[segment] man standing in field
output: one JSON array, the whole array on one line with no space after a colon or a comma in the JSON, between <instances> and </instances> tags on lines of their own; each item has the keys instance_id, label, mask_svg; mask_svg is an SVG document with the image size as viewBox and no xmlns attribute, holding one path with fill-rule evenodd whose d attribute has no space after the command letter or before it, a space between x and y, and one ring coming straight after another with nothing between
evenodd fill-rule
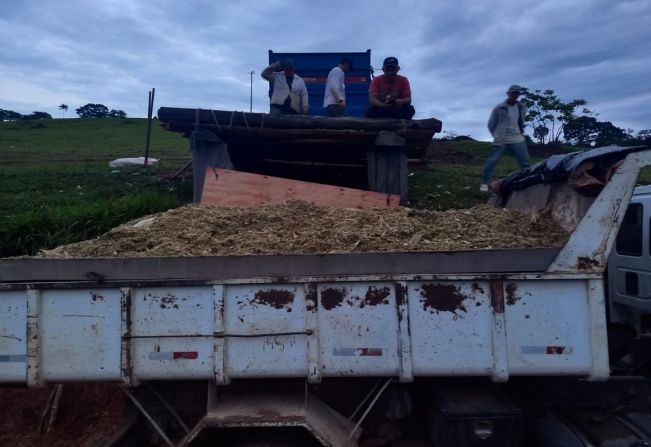
<instances>
[{"instance_id":1,"label":"man standing in field","mask_svg":"<svg viewBox=\"0 0 651 447\"><path fill-rule=\"evenodd\" d=\"M398 74L400 68L397 57L388 57L384 60L382 70L384 74L376 77L372 80L369 90L369 97L370 105L367 111L367 117L372 118L388 118L411 119L415 113L415 109L411 104L411 93L409 81L406 77Z\"/></svg>"},{"instance_id":2,"label":"man standing in field","mask_svg":"<svg viewBox=\"0 0 651 447\"><path fill-rule=\"evenodd\" d=\"M490 152L484 166L482 179L480 187L480 191L484 192L488 191L488 183L495 167L505 151L511 151L522 169L529 166L529 154L523 133L524 127L524 122L528 109L516 99L522 94L523 87L516 85L511 85L507 92L507 99L499 104L493 109L488 122L488 128L494 139Z\"/></svg>"},{"instance_id":3,"label":"man standing in field","mask_svg":"<svg viewBox=\"0 0 651 447\"><path fill-rule=\"evenodd\" d=\"M325 88L324 101L323 107L327 109L328 115L332 117L340 117L345 115L346 103L344 78L345 80L345 74L351 70L353 65L351 58L343 57L337 67L332 68L328 75Z\"/></svg>"},{"instance_id":4,"label":"man standing in field","mask_svg":"<svg viewBox=\"0 0 651 447\"><path fill-rule=\"evenodd\" d=\"M270 82L272 89L272 94L270 104L270 114L282 114L286 115L307 114L309 110L308 93L304 82L302 78L295 74L295 67L293 59L286 59L274 63L265 68L261 73L261 77Z\"/></svg>"}]
</instances>

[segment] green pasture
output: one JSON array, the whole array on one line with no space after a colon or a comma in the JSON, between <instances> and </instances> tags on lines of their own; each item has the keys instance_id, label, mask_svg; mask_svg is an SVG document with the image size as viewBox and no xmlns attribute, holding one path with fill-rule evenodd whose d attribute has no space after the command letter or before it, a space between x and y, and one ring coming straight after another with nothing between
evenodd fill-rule
<instances>
[{"instance_id":1,"label":"green pasture","mask_svg":"<svg viewBox=\"0 0 651 447\"><path fill-rule=\"evenodd\" d=\"M190 160L187 140L178 134L165 131L156 120L152 126L149 156L160 160L158 165L148 167L110 168L108 162L117 158L144 156L147 124L145 119L60 119L0 123L0 257L31 254L40 249L94 237L123 222L144 215L176 207L191 200L191 180L186 176L167 181Z\"/></svg>"}]
</instances>

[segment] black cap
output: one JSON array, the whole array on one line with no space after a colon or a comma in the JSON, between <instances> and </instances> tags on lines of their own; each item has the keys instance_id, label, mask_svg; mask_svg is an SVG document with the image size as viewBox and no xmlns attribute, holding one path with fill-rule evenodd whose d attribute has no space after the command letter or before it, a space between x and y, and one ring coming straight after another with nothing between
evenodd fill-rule
<instances>
[{"instance_id":1,"label":"black cap","mask_svg":"<svg viewBox=\"0 0 651 447\"><path fill-rule=\"evenodd\" d=\"M384 59L383 66L399 66L398 59L395 57L388 57Z\"/></svg>"},{"instance_id":2,"label":"black cap","mask_svg":"<svg viewBox=\"0 0 651 447\"><path fill-rule=\"evenodd\" d=\"M348 64L348 65L351 71L353 68L353 63L351 58L347 57L343 57L340 62L342 64Z\"/></svg>"}]
</instances>

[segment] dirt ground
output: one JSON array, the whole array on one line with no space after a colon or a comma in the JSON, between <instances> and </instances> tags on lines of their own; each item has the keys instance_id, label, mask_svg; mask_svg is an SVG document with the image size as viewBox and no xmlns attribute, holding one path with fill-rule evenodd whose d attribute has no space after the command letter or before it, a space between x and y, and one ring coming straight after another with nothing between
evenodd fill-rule
<instances>
[{"instance_id":1,"label":"dirt ground","mask_svg":"<svg viewBox=\"0 0 651 447\"><path fill-rule=\"evenodd\" d=\"M35 389L0 387L0 401L2 405L2 416L0 420L0 446L25 447L29 446L66 447L72 446L91 447L96 446L101 439L106 439L122 426L124 395L117 384L69 384L63 385L56 418L49 433L44 433L48 423L48 418L43 419L43 434L38 433L43 413L55 388Z\"/></svg>"},{"instance_id":2,"label":"dirt ground","mask_svg":"<svg viewBox=\"0 0 651 447\"><path fill-rule=\"evenodd\" d=\"M67 245L41 252L38 256L52 258L88 257L207 256L364 252L456 250L561 246L569 236L546 215L528 216L516 211L485 206L439 212L403 208L381 209L349 209L321 208L305 202L296 201L285 204L254 208L229 208L198 204L191 204L124 224L95 239Z\"/></svg>"}]
</instances>

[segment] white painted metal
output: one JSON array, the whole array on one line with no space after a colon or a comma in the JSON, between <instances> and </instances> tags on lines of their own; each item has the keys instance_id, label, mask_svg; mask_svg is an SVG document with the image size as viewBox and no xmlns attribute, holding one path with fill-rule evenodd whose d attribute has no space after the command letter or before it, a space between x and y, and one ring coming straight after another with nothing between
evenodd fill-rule
<instances>
[{"instance_id":1,"label":"white painted metal","mask_svg":"<svg viewBox=\"0 0 651 447\"><path fill-rule=\"evenodd\" d=\"M27 300L25 291L9 291L1 294L0 305L0 382L7 383L25 383L26 377L27 325Z\"/></svg>"},{"instance_id":2,"label":"white painted metal","mask_svg":"<svg viewBox=\"0 0 651 447\"><path fill-rule=\"evenodd\" d=\"M242 286L237 285L229 286L226 292L225 307L226 364L225 373L229 378L278 377L306 376L307 364L305 305L305 287L301 284L278 284L264 287L246 285Z\"/></svg>"},{"instance_id":3,"label":"white painted metal","mask_svg":"<svg viewBox=\"0 0 651 447\"><path fill-rule=\"evenodd\" d=\"M214 379L214 343L213 339L214 319L214 300L213 287L207 286L190 288L184 287L140 288L133 291L131 306L131 325L132 349L131 356L134 376L141 381L167 377L171 380L200 379Z\"/></svg>"},{"instance_id":4,"label":"white painted metal","mask_svg":"<svg viewBox=\"0 0 651 447\"><path fill-rule=\"evenodd\" d=\"M489 291L489 283L485 281L462 282L442 281L440 282L409 282L409 310L414 376L442 376L446 375L485 376L493 376L493 319ZM436 304L437 296L444 296L445 300ZM470 298L462 300L463 295Z\"/></svg>"},{"instance_id":5,"label":"white painted metal","mask_svg":"<svg viewBox=\"0 0 651 447\"><path fill-rule=\"evenodd\" d=\"M607 379L609 375L610 371L608 351L602 348L608 344L607 324L605 310L604 286L602 280L592 280L587 281L588 293L587 300L590 314L589 321L590 335L589 339L590 343L590 350L592 354L592 367L588 379L594 381Z\"/></svg>"},{"instance_id":6,"label":"white painted metal","mask_svg":"<svg viewBox=\"0 0 651 447\"><path fill-rule=\"evenodd\" d=\"M0 302L6 308L23 305L4 333L29 332L36 335L31 342L2 337L3 355L25 356L14 362L0 362L0 380L6 382L26 381L33 387L50 382L76 380L120 380L129 387L146 380L215 379L223 385L235 378L297 377L316 383L326 377L397 377L406 382L422 376L486 376L500 382L516 375L577 375L596 380L607 378L608 368L602 281L597 275L572 274L543 274L447 279L441 276L410 281L344 281L313 283L259 284L91 289L58 289L26 292L0 291ZM491 283L498 284L497 297L491 298Z\"/></svg>"},{"instance_id":7,"label":"white painted metal","mask_svg":"<svg viewBox=\"0 0 651 447\"><path fill-rule=\"evenodd\" d=\"M399 378L402 383L413 382L412 353L410 330L409 326L410 322L409 317L408 294L408 286L406 282L401 282L396 284L398 297L402 296L402 300L398 300L399 339L400 355L400 373Z\"/></svg>"},{"instance_id":8,"label":"white painted metal","mask_svg":"<svg viewBox=\"0 0 651 447\"><path fill-rule=\"evenodd\" d=\"M41 330L41 290L27 290L27 306L26 325L27 329L26 362L26 367L27 385L30 387L39 387L45 385L41 374L42 353L43 339L44 336Z\"/></svg>"},{"instance_id":9,"label":"white painted metal","mask_svg":"<svg viewBox=\"0 0 651 447\"><path fill-rule=\"evenodd\" d=\"M541 281L505 281L505 288L510 286L515 291L511 299L514 304L508 305L509 297L505 309L507 339L509 344L508 356L511 375L558 375L562 374L589 375L593 373L593 356L607 356L607 343L600 337L594 344L591 340L593 325L602 325L602 316L594 321L595 314L591 310L592 302L596 298L589 293L589 282L576 280L560 281ZM594 308L598 308L600 303L596 302ZM600 311L605 314L603 306Z\"/></svg>"},{"instance_id":10,"label":"white painted metal","mask_svg":"<svg viewBox=\"0 0 651 447\"><path fill-rule=\"evenodd\" d=\"M218 385L225 385L230 382L225 374L226 368L226 347L225 338L221 337L214 337L214 365L213 367L215 380ZM226 288L223 286L213 286L214 306L214 334L224 333L224 308L225 292Z\"/></svg>"},{"instance_id":11,"label":"white painted metal","mask_svg":"<svg viewBox=\"0 0 651 447\"><path fill-rule=\"evenodd\" d=\"M319 299L319 305L317 314L319 330L319 343L322 363L321 367L323 376L400 376L400 355L399 351L397 305L394 283L386 282L364 283L336 282L319 284L317 288Z\"/></svg>"},{"instance_id":12,"label":"white painted metal","mask_svg":"<svg viewBox=\"0 0 651 447\"><path fill-rule=\"evenodd\" d=\"M42 362L41 367L41 379L46 382L54 383L67 381L120 380L120 291L116 289L63 289L61 290L46 290L41 292L41 345Z\"/></svg>"},{"instance_id":13,"label":"white painted metal","mask_svg":"<svg viewBox=\"0 0 651 447\"><path fill-rule=\"evenodd\" d=\"M569 240L546 271L553 272L584 270L603 271L634 189L641 168L651 165L651 151L630 153L615 172L611 180L606 184L572 234Z\"/></svg>"},{"instance_id":14,"label":"white painted metal","mask_svg":"<svg viewBox=\"0 0 651 447\"><path fill-rule=\"evenodd\" d=\"M506 320L504 310L506 306L504 295L505 290L501 289L499 296L491 297L491 304L493 307L492 337L493 367L492 380L496 382L506 382L509 377L508 343L506 329ZM493 287L504 287L504 282L500 280L494 282ZM498 311L495 307L499 307L502 311Z\"/></svg>"}]
</instances>

